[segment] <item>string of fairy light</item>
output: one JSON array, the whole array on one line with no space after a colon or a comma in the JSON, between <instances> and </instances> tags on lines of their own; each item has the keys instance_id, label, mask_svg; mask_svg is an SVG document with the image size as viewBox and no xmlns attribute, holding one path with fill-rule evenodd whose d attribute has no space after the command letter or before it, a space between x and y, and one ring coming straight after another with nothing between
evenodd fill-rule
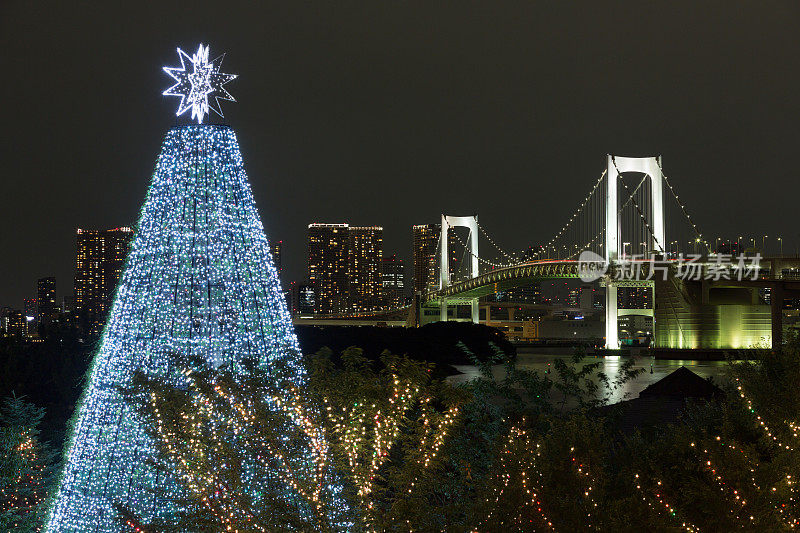
<instances>
[{"instance_id":1,"label":"string of fairy light","mask_svg":"<svg viewBox=\"0 0 800 533\"><path fill-rule=\"evenodd\" d=\"M596 483L591 473L590 468L578 459L575 454L575 447L570 447L570 461L579 479L583 485L583 496L588 501L589 509L586 513L586 527L591 530L594 526L592 517L595 510L599 507L593 496L594 487Z\"/></svg>"},{"instance_id":2,"label":"string of fairy light","mask_svg":"<svg viewBox=\"0 0 800 533\"><path fill-rule=\"evenodd\" d=\"M536 480L542 477L537 471L536 458L540 457L539 445L534 443L523 428L515 425L509 432L500 456L500 466L497 483L493 486L495 493L494 504L498 503L511 483L518 483L529 496L523 507L536 510L544 528L555 529L544 512L540 486ZM704 467L726 501L730 501L731 506L728 512L732 520L745 524L754 523L755 517L747 511L749 502L741 488L732 485L725 477L707 444L701 446L691 443L701 458ZM379 449L390 450L393 444L394 426L381 415L382 410L373 404L358 406L373 408L378 415L348 417L348 409L343 406L339 421L343 424L340 430L343 435L366 435L370 431L363 425L368 422L381 429L374 440ZM666 495L661 480L655 480L655 488L649 493L643 488L640 477L637 473L633 481L644 503L657 514L668 517L679 524L679 529L689 532L700 531L696 526L678 516L677 510ZM581 494L586 506L585 524L588 529L595 529L594 518L599 504L594 495L595 480L588 465L577 456L573 446L568 457L581 486ZM391 381L394 387L388 403L398 408L395 413L404 416L408 402L416 401L425 406L432 400L426 396L413 398L420 393L418 388L405 385L394 376ZM457 411L453 409L441 415L440 433L426 433L421 442L421 447L431 450L430 456L420 458L418 464L426 468L435 457L439 444L443 440L450 413L454 421ZM302 403L288 401L281 396L273 396L272 402L284 404L300 426L307 428L309 436L319 435L310 417L304 416ZM797 528L798 520L790 516L784 505L774 502L772 504L783 523L789 528ZM745 451L735 444L727 444L718 436L711 439L710 443L735 452L750 464L752 463ZM241 420L248 420L252 416L244 405L232 402ZM515 516L506 518L519 525L528 524L521 508ZM756 491L763 490L755 478L755 466L750 466L750 482ZM515 453L514 447L523 441L526 454ZM353 454L351 466L357 466L360 462L359 455ZM315 445L321 451L327 448L321 439ZM434 423L423 418L423 427L433 427ZM787 486L793 491L791 476L786 475ZM493 519L495 510L490 510L486 523ZM367 469L377 464L366 461ZM372 487L366 487L365 494L373 492ZM771 487L769 493L777 493L777 487ZM214 390L222 394L217 386Z\"/></svg>"},{"instance_id":3,"label":"string of fairy light","mask_svg":"<svg viewBox=\"0 0 800 533\"><path fill-rule=\"evenodd\" d=\"M491 531L493 526L489 526L495 519L503 522L509 518L516 526L530 528L530 524L523 514L526 510L532 510L536 512L540 525L545 529L552 531L556 530L553 523L544 511L544 506L541 500L541 472L538 471L537 462L541 455L539 443L534 445L530 432L525 429L526 421L524 416L520 423L511 427L503 441L499 456L499 469L492 475L490 487L495 496L489 503L497 506L514 481L519 482L526 496L522 505L512 517L497 516L500 511L494 507L490 508L481 525L477 528L473 529L473 533L483 530Z\"/></svg>"},{"instance_id":4,"label":"string of fairy light","mask_svg":"<svg viewBox=\"0 0 800 533\"><path fill-rule=\"evenodd\" d=\"M728 513L731 520L738 522L743 527L751 527L755 522L756 518L752 512L748 512L749 499L742 487L737 486L725 477L723 464L726 462L724 453L727 449L736 454L745 465L749 473L749 485L753 495L757 495L773 509L777 518L789 529L794 529L800 526L800 519L792 514L796 504L795 491L796 483L791 473L784 473L779 482L775 482L765 489L756 477L759 461L752 458L741 446L734 442L726 442L721 435L708 438L705 443L689 442L689 448L695 452L704 469L723 497L721 501L730 502ZM781 440L765 418L756 411L753 400L748 397L739 378L735 378L737 391L747 410L755 418L755 426L761 430L769 442L773 443L778 449L787 452L793 452L794 448ZM636 489L640 491L643 501L652 509L658 512L665 511L668 515L677 519L677 509L668 502L661 480L657 481L657 488L654 492L655 502L650 499L643 488L639 474L635 474ZM697 527L685 521L681 525L687 531L699 531ZM794 421L785 421L792 433L792 437L796 438ZM717 453L723 454L720 460L710 449L715 446L719 448ZM778 489L782 484L784 489Z\"/></svg>"},{"instance_id":5,"label":"string of fairy light","mask_svg":"<svg viewBox=\"0 0 800 533\"><path fill-rule=\"evenodd\" d=\"M419 471L429 468L447 439L448 431L455 423L458 418L460 408L456 405L450 406L440 417L438 412L431 407L432 398L427 396L421 400L421 423L424 433L420 440L418 450L422 453L415 459ZM419 476L415 476L407 489L407 493L411 493L419 481Z\"/></svg>"},{"instance_id":6,"label":"string of fairy light","mask_svg":"<svg viewBox=\"0 0 800 533\"><path fill-rule=\"evenodd\" d=\"M800 525L800 520L789 513L785 503L773 500L772 496L777 494L778 489L775 485L765 492L755 478L758 461L751 459L743 449L735 444L724 442L721 436L716 436L710 441L723 449L733 450L738 453L748 465L750 473L750 482L756 494L760 494L765 500L769 501L772 507L778 514L778 518L792 530ZM743 497L742 492L724 480L719 469L712 461L708 447L702 447L704 465L711 473L722 492L728 491L735 502L743 507L747 504ZM794 505L794 483L790 474L786 474L783 479L790 494L789 499L790 505ZM701 448L692 443L691 448Z\"/></svg>"},{"instance_id":7,"label":"string of fairy light","mask_svg":"<svg viewBox=\"0 0 800 533\"><path fill-rule=\"evenodd\" d=\"M253 530L270 531L271 527L258 523L257 513L250 510L247 504L248 498L232 493L220 477L220 469L230 468L220 456L224 441L232 436L247 439L240 448L244 451L267 449L267 457L257 453L248 457L260 465L264 474L274 473L282 483L310 505L312 517L319 526L328 514L325 507L332 502L330 459L329 448L322 429L315 421L299 389L292 384L278 393L264 398L270 409L283 415L286 421L299 430L306 444L304 453L312 466L309 471L303 468L304 461L294 465L284 442L276 446L259 428L258 414L251 401L239 397L240 392L213 381L209 393L198 387L191 371L187 369L184 374L192 391L191 409L179 413L183 422L179 427L189 428L188 437L170 430L159 407L157 394L152 393L150 407L155 419L156 432L172 463L176 465L180 476L227 531ZM218 411L208 393L221 400L230 407L233 416L226 416ZM211 430L211 451L217 453L216 460L210 456L198 436ZM253 481L263 484L264 480L253 475Z\"/></svg>"},{"instance_id":8,"label":"string of fairy light","mask_svg":"<svg viewBox=\"0 0 800 533\"><path fill-rule=\"evenodd\" d=\"M15 516L21 519L32 516L37 508L45 500L46 490L44 480L46 465L38 452L38 441L35 436L33 428L28 427L21 427L13 437L12 444L7 451L12 455L4 459L13 459L6 465L12 467L12 472L3 472L11 478L11 483L0 483L0 515L9 516ZM22 523L14 522L10 524L15 528L22 527Z\"/></svg>"},{"instance_id":9,"label":"string of fairy light","mask_svg":"<svg viewBox=\"0 0 800 533\"><path fill-rule=\"evenodd\" d=\"M747 501L744 497L740 489L732 486L730 482L726 482L724 478L716 465L712 460L707 448L703 447L701 449L703 455L702 462L706 470L710 473L712 478L718 486L720 492L732 499L735 506L728 511L735 516L733 517L738 518L743 508L747 505ZM693 442L690 446L695 447Z\"/></svg>"},{"instance_id":10,"label":"string of fairy light","mask_svg":"<svg viewBox=\"0 0 800 533\"><path fill-rule=\"evenodd\" d=\"M363 520L367 530L374 532L378 518L375 513L381 512L374 499L378 491L378 484L382 482L381 469L389 459L391 451L395 448L411 413L415 413L416 427L423 428L413 456L408 459L415 462L417 474L410 481L404 491L407 495L412 492L419 482L421 472L432 467L447 439L449 431L458 419L460 410L458 405L451 405L440 414L433 406L433 398L422 391L419 385L399 378L397 374L390 374L390 393L386 399L386 407L367 402L359 401L335 407L327 396L323 400L332 438L336 438L344 451L360 505L364 512Z\"/></svg>"},{"instance_id":11,"label":"string of fairy light","mask_svg":"<svg viewBox=\"0 0 800 533\"><path fill-rule=\"evenodd\" d=\"M736 389L740 398L744 401L747 410L755 419L756 425L764 434L767 439L773 443L780 449L790 452L794 452L795 448L791 445L779 439L776 431L771 429L765 418L760 415L755 408L752 399L748 397L739 377L735 377ZM773 506L781 516L781 518L788 527L793 528L800 526L800 518L791 515L787 512L786 504L778 502L773 502ZM790 495L788 499L792 507L796 504L795 495L795 488L796 482L791 474L786 473L782 480L785 483ZM794 439L798 438L797 425L794 421L789 420L785 422L790 431L791 437ZM779 490L774 485L768 493L775 493ZM761 488L753 478L753 486L757 489ZM735 449L736 445L728 444L729 448ZM721 437L717 436L715 440L720 441ZM751 465L756 461L750 460Z\"/></svg>"},{"instance_id":12,"label":"string of fairy light","mask_svg":"<svg viewBox=\"0 0 800 533\"><path fill-rule=\"evenodd\" d=\"M200 358L215 366L227 364L236 369L244 358L252 358L265 368L282 361L302 381L304 373L298 354L299 348L247 178L233 129L222 125L176 126L166 134L104 335L90 370L87 390L77 410L77 420L69 440L65 466L49 514L47 532L96 528L111 530L117 527L113 505L121 503L146 520L168 519L178 510L171 504L160 504L154 489L175 492L175 478L152 470L147 459L152 452L146 435L120 393L136 369L176 384L181 380L167 354L173 352Z\"/></svg>"},{"instance_id":13,"label":"string of fairy light","mask_svg":"<svg viewBox=\"0 0 800 533\"><path fill-rule=\"evenodd\" d=\"M756 418L757 424L763 431L767 437L773 441L778 446L787 450L792 451L794 450L793 446L785 442L781 442L776 432L770 428L766 420L757 413L750 398L746 396L744 389L739 378L736 378L737 390L741 399L745 401L748 411ZM797 424L791 421L786 424L790 428L793 439L798 437Z\"/></svg>"},{"instance_id":14,"label":"string of fairy light","mask_svg":"<svg viewBox=\"0 0 800 533\"><path fill-rule=\"evenodd\" d=\"M659 480L656 481L657 490L653 491L655 502L649 497L642 486L639 474L634 474L634 481L636 489L642 494L642 499L645 504L657 514L662 516L665 511L669 518L677 520L681 522L680 527L684 530L691 533L699 533L700 529L686 521L680 521L677 517L677 510L667 500L663 493L662 482Z\"/></svg>"}]
</instances>

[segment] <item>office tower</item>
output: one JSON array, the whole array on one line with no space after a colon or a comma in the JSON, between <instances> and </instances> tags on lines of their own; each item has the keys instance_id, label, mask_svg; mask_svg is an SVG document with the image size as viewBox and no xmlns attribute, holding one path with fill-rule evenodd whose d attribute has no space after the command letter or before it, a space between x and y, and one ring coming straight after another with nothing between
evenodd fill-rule
<instances>
[{"instance_id":1,"label":"office tower","mask_svg":"<svg viewBox=\"0 0 800 533\"><path fill-rule=\"evenodd\" d=\"M592 309L594 300L594 288L590 285L584 285L572 289L570 289L567 298L567 305L586 310Z\"/></svg>"},{"instance_id":2,"label":"office tower","mask_svg":"<svg viewBox=\"0 0 800 533\"><path fill-rule=\"evenodd\" d=\"M578 307L580 299L580 288L574 288L569 290L567 297L566 302L569 307Z\"/></svg>"},{"instance_id":3,"label":"office tower","mask_svg":"<svg viewBox=\"0 0 800 533\"><path fill-rule=\"evenodd\" d=\"M7 332L9 317L13 310L5 305L4 307L0 307L0 336L8 336L8 330Z\"/></svg>"},{"instance_id":4,"label":"office tower","mask_svg":"<svg viewBox=\"0 0 800 533\"><path fill-rule=\"evenodd\" d=\"M37 298L26 298L23 302L23 312L27 322L35 329L35 325L38 323L38 305Z\"/></svg>"},{"instance_id":5,"label":"office tower","mask_svg":"<svg viewBox=\"0 0 800 533\"><path fill-rule=\"evenodd\" d=\"M77 230L77 254L75 288L75 304L80 314L87 333L97 334L101 332L104 325L113 300L116 288L127 257L133 233L132 229L127 226L108 230Z\"/></svg>"},{"instance_id":6,"label":"office tower","mask_svg":"<svg viewBox=\"0 0 800 533\"><path fill-rule=\"evenodd\" d=\"M438 270L440 249L439 244L441 236L441 224L436 224L414 225L413 229L414 287L415 294L439 287L439 274ZM459 246L454 231L448 231L448 247L451 276L458 266L458 250L463 247Z\"/></svg>"},{"instance_id":7,"label":"office tower","mask_svg":"<svg viewBox=\"0 0 800 533\"><path fill-rule=\"evenodd\" d=\"M532 282L524 285L500 291L492 295L486 297L487 301L520 303L533 304L538 304L543 302L540 285L538 282Z\"/></svg>"},{"instance_id":8,"label":"office tower","mask_svg":"<svg viewBox=\"0 0 800 533\"><path fill-rule=\"evenodd\" d=\"M343 313L349 311L349 278L348 274L350 258L349 224L323 224L313 223L308 226L308 260L307 269L309 282L314 291L315 299L315 312L320 314Z\"/></svg>"},{"instance_id":9,"label":"office tower","mask_svg":"<svg viewBox=\"0 0 800 533\"><path fill-rule=\"evenodd\" d=\"M383 228L375 226L369 227L359 227L351 226L349 230L349 257L348 278L351 309L358 311L366 311L378 309L381 305L382 283L381 267L382 263Z\"/></svg>"},{"instance_id":10,"label":"office tower","mask_svg":"<svg viewBox=\"0 0 800 533\"><path fill-rule=\"evenodd\" d=\"M50 327L53 322L57 320L58 308L56 301L56 282L55 277L40 278L37 282L37 293L38 323L40 332Z\"/></svg>"},{"instance_id":11,"label":"office tower","mask_svg":"<svg viewBox=\"0 0 800 533\"><path fill-rule=\"evenodd\" d=\"M63 295L61 312L67 313L74 312L76 309L75 298L74 294Z\"/></svg>"},{"instance_id":12,"label":"office tower","mask_svg":"<svg viewBox=\"0 0 800 533\"><path fill-rule=\"evenodd\" d=\"M653 307L653 289L650 287L622 287L618 289L618 308L623 309L649 309Z\"/></svg>"},{"instance_id":13,"label":"office tower","mask_svg":"<svg viewBox=\"0 0 800 533\"><path fill-rule=\"evenodd\" d=\"M282 241L278 240L278 241L269 241L270 253L277 273L280 278L282 271L281 255L282 251Z\"/></svg>"},{"instance_id":14,"label":"office tower","mask_svg":"<svg viewBox=\"0 0 800 533\"><path fill-rule=\"evenodd\" d=\"M305 316L314 314L315 304L314 288L309 284L305 283L292 282L291 287L291 308L293 316Z\"/></svg>"},{"instance_id":15,"label":"office tower","mask_svg":"<svg viewBox=\"0 0 800 533\"><path fill-rule=\"evenodd\" d=\"M400 307L404 304L405 294L405 277L403 261L394 254L393 255L382 258L382 281L383 299L385 307L394 308Z\"/></svg>"},{"instance_id":16,"label":"office tower","mask_svg":"<svg viewBox=\"0 0 800 533\"><path fill-rule=\"evenodd\" d=\"M27 335L27 322L25 314L19 310L4 309L2 319L2 325L6 335L12 337L19 339L21 339Z\"/></svg>"}]
</instances>

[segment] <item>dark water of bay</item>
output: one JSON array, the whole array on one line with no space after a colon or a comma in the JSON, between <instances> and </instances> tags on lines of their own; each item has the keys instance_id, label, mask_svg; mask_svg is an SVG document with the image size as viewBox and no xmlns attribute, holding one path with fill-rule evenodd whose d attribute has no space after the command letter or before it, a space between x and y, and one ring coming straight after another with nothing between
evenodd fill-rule
<instances>
[{"instance_id":1,"label":"dark water of bay","mask_svg":"<svg viewBox=\"0 0 800 533\"><path fill-rule=\"evenodd\" d=\"M722 384L726 379L726 372L728 364L726 361L666 360L657 360L648 356L631 356L635 361L635 368L643 368L645 372L618 390L612 392L608 402L613 403L626 399L636 398L643 389L661 379L680 367L685 366L703 378L712 377L715 384ZM550 367L556 359L570 360L570 355L556 354L533 353L523 348L518 348L517 368L535 371L544 372ZM623 358L618 356L604 357L589 356L583 359L583 363L601 361L601 370L607 374L612 381L618 373L620 366L623 362ZM476 367L468 365L454 365L462 373L449 377L448 381L454 384L466 382L479 376L479 372ZM493 368L493 372L496 379L501 379L505 374L504 367L500 365Z\"/></svg>"}]
</instances>

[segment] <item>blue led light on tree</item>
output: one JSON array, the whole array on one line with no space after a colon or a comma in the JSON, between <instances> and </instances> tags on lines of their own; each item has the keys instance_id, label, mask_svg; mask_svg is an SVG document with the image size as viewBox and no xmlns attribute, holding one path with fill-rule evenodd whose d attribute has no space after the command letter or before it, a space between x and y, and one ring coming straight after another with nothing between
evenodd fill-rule
<instances>
[{"instance_id":1,"label":"blue led light on tree","mask_svg":"<svg viewBox=\"0 0 800 533\"><path fill-rule=\"evenodd\" d=\"M168 517L174 510L158 496L158 490L178 490L169 472L158 472L148 463L151 447L132 406L126 404L118 387L127 386L136 369L180 382L179 371L168 364L170 352L202 358L215 365L236 365L244 359L254 359L266 368L280 360L302 381L304 374L299 358L299 348L247 178L234 131L227 125L191 125L175 126L166 134L140 217L131 249L99 348L93 362L86 391L80 400L60 485L52 500L47 528L51 533L121 531L115 506L124 505L143 518ZM219 73L219 62L207 63L208 48L201 47L191 60L196 71L183 77L184 69L164 69L179 82L164 94L178 94L186 89L178 114L191 107L199 123L209 110L208 97L219 90L232 100L229 93L220 87L234 76Z\"/></svg>"}]
</instances>

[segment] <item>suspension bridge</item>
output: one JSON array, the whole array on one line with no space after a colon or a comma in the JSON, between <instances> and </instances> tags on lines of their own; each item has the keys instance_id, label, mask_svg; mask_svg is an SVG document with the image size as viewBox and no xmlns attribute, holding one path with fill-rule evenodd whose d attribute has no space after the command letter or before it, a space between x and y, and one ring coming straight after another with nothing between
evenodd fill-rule
<instances>
[{"instance_id":1,"label":"suspension bridge","mask_svg":"<svg viewBox=\"0 0 800 533\"><path fill-rule=\"evenodd\" d=\"M800 297L800 257L756 255L755 243L747 250L740 240L705 239L663 169L660 157L633 158L608 155L606 166L576 210L550 240L521 254L508 252L478 222L478 215L460 216L443 215L429 286L408 310L418 324L425 315L447 321L454 306L470 306L470 320L479 322L479 301L482 297L545 280L585 278L586 255L604 263L600 282L605 288L604 323L606 349L619 348L619 317L633 314L653 317L655 347L691 349L704 348L727 349L778 346L782 338L782 307L784 298ZM653 306L639 310L618 307L619 291L634 287L653 291ZM723 275L722 268L746 257L749 262L757 262L757 273L747 278ZM681 278L681 269L689 256L702 274L698 279ZM479 237L491 244L492 256L479 254ZM636 261L638 277L622 274ZM654 275L655 259L661 266L663 275Z\"/></svg>"}]
</instances>

